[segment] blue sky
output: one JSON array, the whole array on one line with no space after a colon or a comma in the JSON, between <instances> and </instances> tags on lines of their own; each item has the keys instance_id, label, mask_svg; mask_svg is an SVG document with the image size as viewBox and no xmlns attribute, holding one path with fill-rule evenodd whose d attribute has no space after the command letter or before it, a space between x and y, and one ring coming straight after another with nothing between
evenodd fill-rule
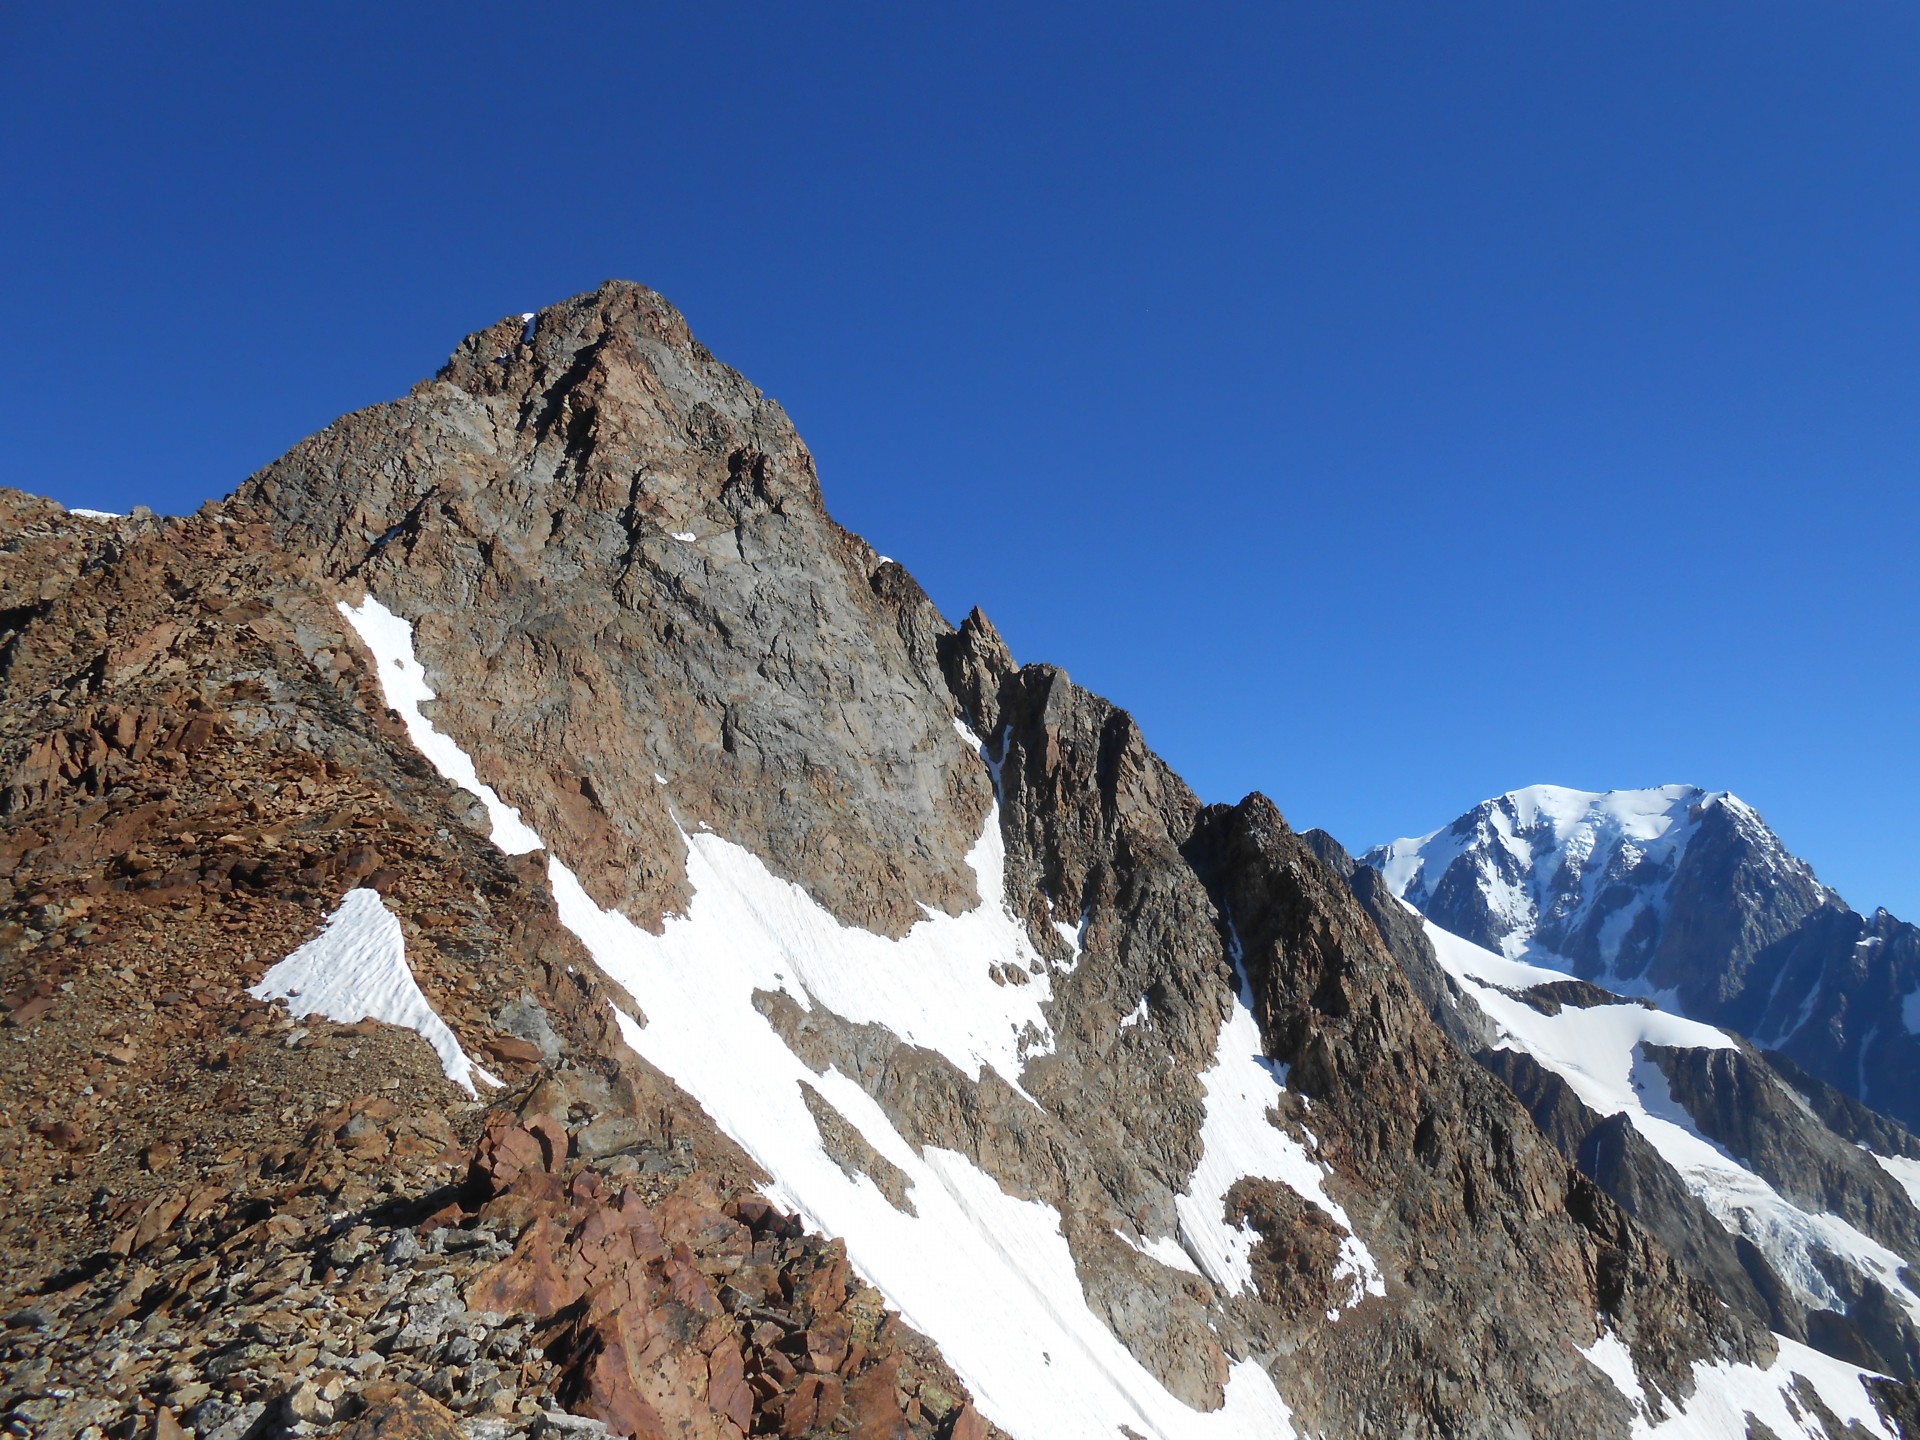
<instances>
[{"instance_id":1,"label":"blue sky","mask_svg":"<svg viewBox=\"0 0 1920 1440\"><path fill-rule=\"evenodd\" d=\"M1483 796L1540 780L1596 789L1684 780L1741 793L1854 904L1920 917L1920 758L1916 754L1920 405L1920 9L1907 4L1340 4L1228 6L575 6L139 6L0 9L0 268L11 335L0 362L1 482L102 508L192 509L346 410L403 393L473 328L623 275L667 293L711 347L785 403L815 451L836 516L909 566L953 617L980 602L1023 660L1050 660L1123 705L1208 800L1266 790L1298 826L1322 825L1354 846L1438 826Z\"/></svg>"}]
</instances>

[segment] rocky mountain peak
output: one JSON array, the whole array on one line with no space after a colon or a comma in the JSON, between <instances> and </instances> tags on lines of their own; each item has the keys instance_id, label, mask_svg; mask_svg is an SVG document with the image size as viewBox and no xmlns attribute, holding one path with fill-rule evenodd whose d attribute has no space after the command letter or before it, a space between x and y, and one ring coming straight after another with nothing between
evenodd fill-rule
<instances>
[{"instance_id":1,"label":"rocky mountain peak","mask_svg":"<svg viewBox=\"0 0 1920 1440\"><path fill-rule=\"evenodd\" d=\"M252 478L233 502L327 575L372 590L411 623L429 674L472 676L479 684L437 685L439 714L479 757L487 781L573 856L591 893L654 923L686 903L679 826L703 824L745 837L784 873L807 875L821 901L850 921L901 933L925 904L955 912L978 901L964 857L985 816L991 792L952 726L955 710L936 652L950 627L914 584L826 515L811 457L780 407L698 344L673 306L639 285L615 284L469 336L437 379L401 400L349 416Z\"/></svg>"},{"instance_id":2,"label":"rocky mountain peak","mask_svg":"<svg viewBox=\"0 0 1920 1440\"><path fill-rule=\"evenodd\" d=\"M1511 956L1544 951L1592 978L1626 989L1725 988L1754 950L1788 930L1831 897L1804 863L1791 854L1752 808L1732 794L1683 784L1599 793L1539 784L1486 800L1441 830L1377 847L1363 857L1399 895L1454 933ZM1735 887L1733 934L1700 934L1710 920L1686 898L1706 885ZM1679 953L1693 943L1732 951L1708 975L1690 971Z\"/></svg>"},{"instance_id":3,"label":"rocky mountain peak","mask_svg":"<svg viewBox=\"0 0 1920 1440\"><path fill-rule=\"evenodd\" d=\"M1123 708L1014 653L979 609L952 627L909 575L828 517L810 456L781 409L706 351L653 291L618 283L471 335L436 378L314 435L199 517L94 531L23 501L0 511L8 606L0 636L0 845L8 1030L30 1048L4 1076L0 1164L24 1191L0 1238L39 1223L61 1242L10 1272L9 1316L50 1295L6 1359L34 1432L74 1440L55 1403L91 1386L88 1422L170 1436L176 1410L207 1440L320 1433L458 1436L844 1434L903 1440L1272 1436L1735 1433L1749 1410L1776 1435L1837 1436L1851 1419L1891 1440L1913 1393L1768 1330L1571 1163L1512 1091L1461 1048L1486 1027L1428 1013L1455 973L1391 948L1418 931L1369 914L1345 857L1296 835L1269 799L1204 807Z\"/></svg>"}]
</instances>

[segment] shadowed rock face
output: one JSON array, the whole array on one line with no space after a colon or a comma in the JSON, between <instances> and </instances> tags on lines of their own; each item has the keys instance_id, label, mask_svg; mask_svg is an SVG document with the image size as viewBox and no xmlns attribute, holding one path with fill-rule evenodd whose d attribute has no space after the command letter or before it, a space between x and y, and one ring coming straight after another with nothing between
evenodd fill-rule
<instances>
[{"instance_id":1,"label":"shadowed rock face","mask_svg":"<svg viewBox=\"0 0 1920 1440\"><path fill-rule=\"evenodd\" d=\"M1920 1006L1920 929L1879 909L1871 917L1834 905L1811 914L1798 929L1767 947L1756 957L1753 982L1737 1004L1728 1007L1727 1022L1785 1055L1811 1076L1891 1116L1910 1128L1920 1124L1920 1040L1913 1030Z\"/></svg>"},{"instance_id":2,"label":"shadowed rock face","mask_svg":"<svg viewBox=\"0 0 1920 1440\"><path fill-rule=\"evenodd\" d=\"M407 923L439 935L471 865L504 918L464 928L433 994L458 1029L481 1030L517 1088L500 1113L459 1117L477 1164L431 1223L494 1234L489 1271L460 1277L474 1307L506 1297L552 1330L555 1397L631 1419L646 1404L721 1437L741 1429L982 1438L988 1429L922 1342L847 1287L845 1264L744 1193L754 1167L672 1082L622 1049L608 1006L631 1007L556 924L540 863L486 854L472 805L425 768L384 706L333 603L370 593L408 619L437 698L431 715L605 905L654 930L688 903L686 832L709 826L800 886L843 923L898 936L924 914L982 904L967 857L997 803L1009 905L1039 958L1001 985L1049 984L1052 1045L1010 1083L778 991L755 994L756 1012L816 1076L831 1069L863 1088L910 1146L957 1151L1011 1195L1053 1206L1089 1307L1164 1387L1195 1409L1219 1404L1232 1360L1267 1366L1305 1434L1626 1436L1629 1403L1578 1350L1614 1330L1649 1386L1677 1400L1693 1391L1695 1363L1771 1359L1765 1328L1719 1303L1707 1261L1667 1247L1570 1161L1509 1089L1467 1057L1489 1032L1436 963L1390 950L1420 933L1368 875L1293 832L1265 797L1206 808L1149 748L1130 716L1047 665L1021 666L978 611L954 630L905 573L830 521L806 452L780 409L701 348L675 310L641 286L613 285L476 335L409 397L346 418L255 477L219 512L146 535L132 522L101 540L27 500L5 497L23 563L0 574L0 670L13 810L0 812L23 915L53 862L17 840L53 806L114 805L113 766L81 764L120 732L92 709L116 682L110 654L96 681L81 620L112 605L40 609L80 572L149 577L142 602L174 678L229 706L242 680L279 690L259 746L326 742L322 775L367 772L409 817ZM1307 1147L1353 1231L1288 1186L1245 1176L1227 1188L1224 1219L1247 1227L1252 1281L1244 1292L1143 1255L1135 1243L1169 1239L1201 1156L1207 1073L1243 985L1271 1064L1288 1077L1266 1121ZM807 1108L839 1173L867 1175L898 1214L912 1210L902 1171L804 1081ZM1376 1260L1386 1289L1329 1318L1343 1242L1358 1237ZM166 552L187 538L247 561L209 602ZM361 860L292 871L317 920ZM180 1285L199 1255L185 1242L151 1261ZM229 918L215 899L195 930L211 948ZM310 823L354 828L344 801ZM335 1283L319 1263L298 1272L312 1289Z\"/></svg>"},{"instance_id":3,"label":"shadowed rock face","mask_svg":"<svg viewBox=\"0 0 1920 1440\"><path fill-rule=\"evenodd\" d=\"M1479 1063L1507 1084L1558 1150L1653 1234L1735 1311L1842 1359L1910 1378L1920 1375L1920 1330L1886 1286L1830 1259L1816 1262L1840 1309L1809 1306L1747 1236L1730 1233L1624 1114L1602 1117L1585 1105L1566 1082L1521 1049L1503 1048L1495 1037L1472 1047ZM1657 1069L1684 1121L1809 1215L1835 1215L1900 1256L1920 1255L1920 1208L1861 1145L1890 1156L1920 1155L1920 1144L1893 1122L1788 1066L1785 1074L1748 1046L1710 1049L1641 1045L1637 1053ZM1415 977L1439 970L1431 946L1377 871L1357 867L1354 892L1379 921L1397 962ZM1588 981L1565 980L1533 986L1516 997L1549 1015L1568 1005L1584 1008L1628 1002ZM1485 1030L1485 1016L1458 988L1427 985L1422 1001L1458 1015L1450 1033ZM1346 855L1330 837L1315 836L1315 848L1339 865Z\"/></svg>"},{"instance_id":4,"label":"shadowed rock face","mask_svg":"<svg viewBox=\"0 0 1920 1440\"><path fill-rule=\"evenodd\" d=\"M614 286L539 315L530 348L513 322L473 337L434 382L403 401L350 417L252 480L236 501L349 589L362 584L416 623L417 648L440 693L435 715L566 860L644 924L682 903L680 826L707 825L756 852L848 922L898 934L929 904L954 912L977 902L963 861L994 796L953 724L960 717L986 739L998 770L1009 902L1053 965L1055 1053L1030 1063L1024 1083L1041 1108L877 1030L765 1000L763 1013L811 1063L857 1077L905 1135L964 1153L1013 1193L1056 1205L1094 1308L1178 1396L1217 1404L1226 1356L1288 1349L1288 1396L1303 1416L1341 1430L1400 1405L1361 1375L1403 1373L1435 1424L1526 1414L1542 1433L1590 1433L1591 1415L1618 1409L1616 1395L1575 1355L1604 1309L1672 1394L1687 1389L1686 1358L1757 1345L1561 1161L1516 1107L1433 1029L1339 879L1321 870L1288 919L1312 930L1339 916L1322 959L1368 976L1374 1019L1327 1053L1289 1029L1298 1075L1326 1074L1329 1109L1314 1125L1344 1203L1363 1205L1368 1243L1393 1260L1392 1289L1415 1303L1366 1305L1335 1327L1278 1276L1324 1261L1326 1217L1248 1193L1270 1298L1227 1296L1138 1256L1113 1234L1166 1235L1198 1157L1201 1084L1235 986L1225 917L1238 914L1263 1006L1325 993L1324 976L1262 969L1288 943L1259 924L1272 856L1228 861L1219 838L1229 831L1146 746L1131 718L1047 666L1019 667L983 615L952 631L908 577L827 519L807 454L779 409L699 347L671 307L638 287ZM1256 829L1296 867L1312 859L1261 800ZM1406 1174L1400 1161L1425 1117L1436 1170ZM1083 955L1070 966L1055 923L1076 929ZM1350 1105L1370 1119L1349 1141L1338 1113ZM1456 1380L1430 1379L1438 1356ZM1380 1327L1394 1336L1382 1371Z\"/></svg>"}]
</instances>

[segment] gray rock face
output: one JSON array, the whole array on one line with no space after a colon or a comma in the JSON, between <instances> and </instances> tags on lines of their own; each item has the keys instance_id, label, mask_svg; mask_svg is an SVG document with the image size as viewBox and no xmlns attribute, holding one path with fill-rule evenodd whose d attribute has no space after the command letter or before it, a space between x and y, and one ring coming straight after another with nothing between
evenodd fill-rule
<instances>
[{"instance_id":1,"label":"gray rock face","mask_svg":"<svg viewBox=\"0 0 1920 1440\"><path fill-rule=\"evenodd\" d=\"M1867 917L1840 906L1828 906L1811 914L1799 928L1763 949L1755 959L1752 984L1726 1008L1725 1023L1754 1036L1817 1079L1897 1119L1904 1127L1920 1126L1920 998L1920 928L1896 918L1883 909Z\"/></svg>"},{"instance_id":2,"label":"gray rock face","mask_svg":"<svg viewBox=\"0 0 1920 1440\"><path fill-rule=\"evenodd\" d=\"M847 922L898 935L929 905L954 913L978 903L964 859L995 797L984 767L954 731L957 717L983 736L997 775L1009 902L1051 970L1054 1053L1031 1061L1021 1082L1039 1106L880 1030L762 996L762 1013L809 1064L854 1077L914 1143L958 1150L1010 1191L1056 1206L1089 1302L1145 1365L1189 1404L1218 1404L1229 1354L1282 1355L1287 1398L1308 1425L1348 1434L1385 1424L1458 1433L1592 1434L1597 1414L1625 1433L1623 1402L1576 1353L1605 1313L1669 1395L1688 1392L1693 1357L1764 1354L1766 1337L1740 1325L1558 1156L1506 1093L1458 1054L1408 989L1363 911L1264 801L1210 813L1147 747L1132 718L1045 665L1020 668L981 614L953 631L911 579L827 519L809 458L780 410L704 351L659 296L618 284L540 314L530 347L508 321L468 340L438 379L404 400L350 417L251 480L234 502L356 596L363 585L410 620L437 695L433 715L596 893L646 926L685 903L681 828L705 824L752 850ZM1228 917L1238 926L1268 1039L1310 1102L1331 1185L1389 1271L1389 1297L1330 1327L1311 1296L1329 1283L1334 1221L1264 1185L1243 1185L1229 1200L1256 1237L1256 1293L1239 1297L1149 1259L1118 1238L1174 1235L1174 1203L1198 1164L1202 1085L1236 986ZM883 1168L832 1126L842 1166Z\"/></svg>"},{"instance_id":3,"label":"gray rock face","mask_svg":"<svg viewBox=\"0 0 1920 1440\"><path fill-rule=\"evenodd\" d=\"M1910 1378L1920 1375L1920 1329L1886 1285L1811 1241L1769 1255L1718 1219L1623 1113L1602 1117L1584 1104L1567 1083L1524 1051L1492 1043L1473 1049L1480 1063L1510 1087L1555 1146L1737 1311L1771 1328L1848 1361ZM1641 1045L1636 1053L1657 1068L1680 1119L1810 1216L1833 1215L1901 1257L1920 1256L1920 1212L1901 1186L1860 1146L1867 1143L1887 1155L1920 1154L1920 1146L1899 1126L1797 1072L1789 1079L1748 1046L1714 1049ZM1390 891L1386 877L1361 866L1355 892L1379 921L1396 959L1411 976L1439 971L1431 946ZM1517 997L1544 1013L1622 1003L1621 998L1587 981L1569 980L1535 985ZM1470 1019L1485 1021L1472 999L1427 985L1421 998L1442 1010L1465 1008ZM1782 1277L1776 1259L1809 1268L1827 1303L1811 1302L1805 1275L1796 1286ZM1318 848L1339 855L1337 842L1322 837Z\"/></svg>"},{"instance_id":4,"label":"gray rock face","mask_svg":"<svg viewBox=\"0 0 1920 1440\"><path fill-rule=\"evenodd\" d=\"M352 589L365 585L414 624L417 653L441 683L435 718L476 756L486 781L578 864L589 890L650 926L686 900L676 811L735 834L846 920L897 935L919 916L918 903L957 912L978 902L963 858L991 799L978 767L954 734L945 684L923 640L945 626L918 589L825 515L811 458L780 407L694 342L677 310L642 287L613 284L540 314L529 345L517 318L470 337L436 379L404 399L349 416L251 479L233 503Z\"/></svg>"}]
</instances>

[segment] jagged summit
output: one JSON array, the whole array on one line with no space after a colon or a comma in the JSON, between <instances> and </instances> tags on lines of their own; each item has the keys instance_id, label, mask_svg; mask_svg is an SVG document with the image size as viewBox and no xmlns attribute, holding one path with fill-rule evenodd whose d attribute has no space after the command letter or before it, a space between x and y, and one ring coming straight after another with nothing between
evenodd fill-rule
<instances>
[{"instance_id":1,"label":"jagged summit","mask_svg":"<svg viewBox=\"0 0 1920 1440\"><path fill-rule=\"evenodd\" d=\"M1803 862L1790 854L1751 806L1730 793L1683 785L1594 792L1537 784L1491 798L1431 834L1374 847L1362 859L1385 876L1394 892L1458 935L1511 956L1544 949L1591 975L1625 986L1644 983L1669 989L1685 978L1650 971L1659 953L1673 885L1689 883L1681 862L1700 837L1742 848L1745 862L1791 888L1789 924L1831 896Z\"/></svg>"}]
</instances>

